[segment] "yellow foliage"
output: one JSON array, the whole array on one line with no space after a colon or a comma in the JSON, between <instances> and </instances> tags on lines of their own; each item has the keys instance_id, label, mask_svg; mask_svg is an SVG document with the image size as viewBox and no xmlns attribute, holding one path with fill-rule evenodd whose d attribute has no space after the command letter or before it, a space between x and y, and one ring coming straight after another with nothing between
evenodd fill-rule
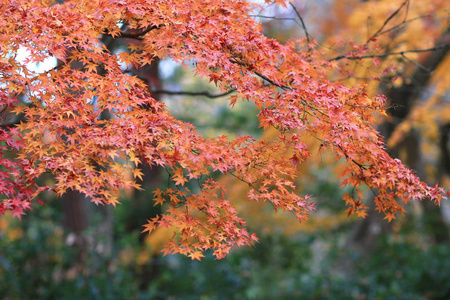
<instances>
[{"instance_id":1,"label":"yellow foliage","mask_svg":"<svg viewBox=\"0 0 450 300\"><path fill-rule=\"evenodd\" d=\"M19 228L14 228L16 229L10 229L12 230L8 231L8 237L11 241L22 238L24 234L23 230Z\"/></svg>"},{"instance_id":2,"label":"yellow foliage","mask_svg":"<svg viewBox=\"0 0 450 300\"><path fill-rule=\"evenodd\" d=\"M121 261L123 265L128 265L133 262L134 258L136 259L136 263L141 266L151 261L154 257L158 256L170 238L172 238L175 231L174 227L165 228L167 227L158 227L145 237L144 244L145 242L145 247L142 248L136 258L133 253L130 249L122 251L119 255Z\"/></svg>"},{"instance_id":3,"label":"yellow foliage","mask_svg":"<svg viewBox=\"0 0 450 300\"><path fill-rule=\"evenodd\" d=\"M444 175L446 176L443 176L440 183L441 183L441 186L446 187L448 187L446 188L450 187L450 176L448 175Z\"/></svg>"},{"instance_id":4,"label":"yellow foliage","mask_svg":"<svg viewBox=\"0 0 450 300\"><path fill-rule=\"evenodd\" d=\"M151 257L150 252L145 249L144 249L140 251L137 257L137 264L141 266L145 264L151 260L152 256Z\"/></svg>"},{"instance_id":5,"label":"yellow foliage","mask_svg":"<svg viewBox=\"0 0 450 300\"><path fill-rule=\"evenodd\" d=\"M378 36L375 43L369 43L370 53L396 52L429 48L434 46L443 26L430 24L430 19L420 17L431 13L436 23L446 18L446 1L409 1L408 8L404 6L398 14L388 22L384 30L391 28L407 20L416 19L408 23L399 30L394 30ZM332 33L324 44L342 46L341 53L347 53L353 49L346 43L339 43L339 39L344 40L351 37L357 45L362 45L382 27L387 18L395 12L405 0L387 0L362 2L354 0L335 0L332 18L325 22L323 29ZM434 92L425 102L417 102L406 119L398 126L388 143L391 148L401 142L411 129L419 129L425 138L426 142L435 141L438 137L440 124L450 121L450 106L442 101L442 96L446 94L450 85L450 55L445 60L433 74L430 83ZM248 191L248 186L235 180L225 179L221 181L228 187L231 201L245 218L250 227L258 228L264 232L274 231L289 234L299 231L313 231L322 228L328 228L353 220L347 218L346 214L327 217L313 217L305 224L299 224L295 218L290 218L283 214L271 214L271 206L242 200ZM430 53L408 53L403 56L389 56L385 58L380 58L380 62L375 64L373 59L359 60L343 60L344 68L353 72L346 82L350 85L367 84L368 95L372 96L386 90L392 86L398 87L408 82L420 63ZM307 140L308 145L314 145L310 148L312 164L300 164L299 169L306 183L312 167L318 163L329 163L330 156L322 154L318 150L320 143L316 140ZM401 77L392 73L393 78L397 76L396 80L389 82L383 82L372 79L386 77L392 69L400 73ZM279 133L275 130L266 132L264 138L275 138ZM435 148L425 146L424 153L431 155L435 152ZM436 175L436 167L427 167L426 171L430 175ZM381 46L382 50L377 50L372 46L376 44ZM337 56L334 50L328 54L332 57ZM302 186L302 182L297 185Z\"/></svg>"},{"instance_id":6,"label":"yellow foliage","mask_svg":"<svg viewBox=\"0 0 450 300\"><path fill-rule=\"evenodd\" d=\"M313 214L306 222L301 223L292 215L284 213L274 213L271 205L267 203L261 203L253 201L245 201L249 190L249 186L236 178L225 176L220 180L227 188L228 192L228 196L232 204L245 219L250 229L255 230L261 234L268 234L275 233L289 236L299 232L311 232L323 229L330 229L354 220L354 218L348 218L345 212L341 215L335 216L317 216ZM297 183L297 189L300 194L305 182L310 182L314 180L312 177L312 170L322 164L331 165L335 164L335 157L328 152L319 150L322 143L317 139L311 136L306 136L302 139L308 146L310 150L310 156L306 162L298 165L297 170L302 174L301 181ZM275 139L280 133L274 129L270 129L265 132L263 136L264 139ZM335 201L342 201L340 198Z\"/></svg>"},{"instance_id":7,"label":"yellow foliage","mask_svg":"<svg viewBox=\"0 0 450 300\"><path fill-rule=\"evenodd\" d=\"M0 230L1 232L5 232L8 228L8 222L6 218L6 216L2 218L0 218Z\"/></svg>"},{"instance_id":8,"label":"yellow foliage","mask_svg":"<svg viewBox=\"0 0 450 300\"><path fill-rule=\"evenodd\" d=\"M0 218L0 230L2 234L4 234L5 238L12 241L18 239L22 238L24 235L24 233L22 229L12 226L11 227L11 223L14 220L10 214L6 214Z\"/></svg>"},{"instance_id":9,"label":"yellow foliage","mask_svg":"<svg viewBox=\"0 0 450 300\"><path fill-rule=\"evenodd\" d=\"M54 5L55 3L55 1L53 0L43 0L42 3L43 5L47 7L50 6Z\"/></svg>"},{"instance_id":10,"label":"yellow foliage","mask_svg":"<svg viewBox=\"0 0 450 300\"><path fill-rule=\"evenodd\" d=\"M145 244L149 246L149 249L142 250L147 254L140 253L138 260L138 264L140 258L142 263L147 262L150 258L155 256L159 254L161 250L167 242L173 235L176 229L169 227L170 228L162 227L158 227L150 234L146 236L145 240Z\"/></svg>"}]
</instances>

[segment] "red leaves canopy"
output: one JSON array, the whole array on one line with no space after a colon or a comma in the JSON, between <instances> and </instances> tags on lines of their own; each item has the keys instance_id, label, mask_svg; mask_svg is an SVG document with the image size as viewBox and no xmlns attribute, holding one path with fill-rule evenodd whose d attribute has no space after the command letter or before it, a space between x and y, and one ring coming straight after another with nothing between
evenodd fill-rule
<instances>
[{"instance_id":1,"label":"red leaves canopy","mask_svg":"<svg viewBox=\"0 0 450 300\"><path fill-rule=\"evenodd\" d=\"M173 226L178 230L165 249L165 253L182 253L199 260L204 250L213 249L217 258L225 257L233 245L251 244L257 239L244 228L245 223L226 199L224 187L212 179L201 181L201 192L193 193L183 186L188 181L210 176L211 171L228 172L251 186L248 199L271 202L274 208L293 212L303 222L314 205L295 193L296 166L308 158L309 152L301 137L307 135L314 136L348 163L338 171L343 184L353 186L356 193L345 197L350 212L363 216L365 209L358 186L366 185L379 191L376 201L377 207L389 219L404 211L400 202L428 198L438 204L445 194L441 188L427 186L399 161L390 157L384 150L384 143L373 125L375 113L384 114L385 99L381 96L369 99L363 87L346 87L342 83L327 81L325 73L332 65L302 41L296 41L283 45L263 35L259 24L249 16L251 4L238 0L132 0L67 0L62 4L49 5L48 1L26 0L1 0L0 45L1 107L23 114L26 121L13 128L2 126L0 150L0 213L10 210L19 218L41 191L49 189L61 195L70 189L84 193L95 203L115 204L120 189L139 186L125 175L131 171L135 178L142 175L137 167L146 164L166 167L178 189L156 190L154 201L169 206L165 214L149 221L144 231L150 231L159 226ZM171 58L181 63L194 60L198 76L207 76L224 91L235 90L229 99L231 105L241 98L253 101L259 109L259 123L264 128L275 127L281 134L273 141L256 141L247 136L231 140L226 137L206 138L200 136L192 125L173 118L163 106L152 98L146 85L135 77L123 73L120 65L143 65L155 58ZM103 34L120 39L122 34L120 24L127 24L141 42L130 46L129 52L111 53L99 41ZM28 62L41 62L48 57L56 57L60 62L54 69L39 74L28 70L17 58L17 50L24 47L30 52ZM45 173L52 173L57 182L53 186L38 186L37 179ZM113 112L114 118L105 121L98 116L105 110ZM82 68L73 68L73 62L82 63ZM300 46L309 50L295 52ZM24 94L28 103L19 100Z\"/></svg>"}]
</instances>

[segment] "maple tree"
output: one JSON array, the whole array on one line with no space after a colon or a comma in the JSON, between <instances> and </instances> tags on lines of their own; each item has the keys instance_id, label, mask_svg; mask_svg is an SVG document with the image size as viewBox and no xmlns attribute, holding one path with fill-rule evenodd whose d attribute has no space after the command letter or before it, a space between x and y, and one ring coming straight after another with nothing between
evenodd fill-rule
<instances>
[{"instance_id":1,"label":"maple tree","mask_svg":"<svg viewBox=\"0 0 450 300\"><path fill-rule=\"evenodd\" d=\"M292 7L282 13L262 12L255 16L262 19L264 28L273 36L299 33L320 40L318 47L326 58L336 63L336 67L328 70L328 78L354 85L365 84L368 96L374 96L378 93L387 94L387 118L380 118L377 126L388 143L387 151L391 156L400 158L410 167L415 169L419 178L427 182L439 181L442 186L449 186L448 149L447 135L448 111L449 105L446 99L449 83L447 68L450 61L447 54L449 49L448 8L445 1L438 0L423 2L405 0L389 1L336 0L332 2L332 13L324 19L320 18L324 11L323 2L319 4L298 2L298 8ZM287 233L293 233L297 230L308 230L331 217L320 214L307 224L299 224L289 218L271 214L259 205L248 202L239 202L239 194L247 190L241 185L236 185L235 181L228 181L232 203L240 208L242 213L251 212L244 218L256 228L263 227L263 231L272 230L276 226L263 226L275 222ZM328 152L312 150L317 141L311 138L305 138L312 155L300 166L301 176L297 182L303 190L309 189L319 166L333 165ZM425 210L421 214L426 227L438 241L447 235L440 208L429 201L422 201L417 204ZM368 213L369 217L360 222L359 229L376 227L383 228L382 232L388 231L392 223L382 222L382 216L369 208ZM360 236L367 240L374 241L373 237L381 233L361 232ZM267 138L276 136L276 132L268 130L263 134ZM349 219L343 220L343 213L333 217L340 222L349 222ZM370 203L369 196L374 193L365 193L366 202ZM265 222L260 222L261 218L270 219ZM371 247L364 244L364 251ZM317 201L322 202L319 194ZM320 23L314 22L319 19Z\"/></svg>"},{"instance_id":2,"label":"maple tree","mask_svg":"<svg viewBox=\"0 0 450 300\"><path fill-rule=\"evenodd\" d=\"M377 208L389 221L405 211L401 203L428 198L438 205L446 193L439 186L429 187L399 161L386 154L384 142L374 126L377 115L385 115L385 96L379 95L369 96L364 84L354 87L328 79L328 71L338 67L334 60L327 60L316 47L317 43L309 37L282 44L263 35L261 25L249 15L255 5L244 1L173 0L145 1L109 0L69 1L59 4L48 1L1 1L0 5L3 12L0 34L1 105L3 110L21 116L20 124L10 125L4 120L1 129L0 214L10 211L19 219L43 191L52 190L59 196L70 190L81 192L95 203L117 205L121 189L141 187L132 178L141 180L143 165L164 167L170 175L175 187L154 191L155 205L167 205L163 214L149 220L143 232L150 232L159 227L175 228L173 236L164 249L164 253L181 253L200 260L205 250L212 249L217 259L226 256L233 245L250 245L258 239L246 230L245 223L227 199L225 187L212 177L212 173L218 172L238 178L250 187L247 197L251 201L270 202L274 208L293 213L303 223L314 206L310 196L299 196L293 181L299 176L298 168L311 154L303 138L312 137L320 142L319 151L327 148L346 163L337 170L343 184L354 188L345 197L349 213L364 217L367 209L362 200L361 185L378 190L375 200ZM123 71L123 66L143 65L169 57L179 63L194 63L196 75L206 76L226 94L231 107L240 99L254 102L257 107L260 127L277 129L276 138L257 140L248 136L207 138L200 135L192 124L175 119L162 104L153 98L147 84ZM99 41L103 37L136 39L140 43L128 44L128 52L111 52ZM47 57L55 57L60 62L53 69L40 73L29 70L26 64L43 62ZM17 59L17 53L23 47L30 53L24 62ZM367 46L355 47L348 57L362 55ZM54 184L45 184L39 179L48 174L54 175ZM191 192L186 184L196 180L200 191ZM111 119L99 118L103 111L111 111ZM74 61L82 64L82 68L72 68ZM285 1L265 1L285 5Z\"/></svg>"}]
</instances>

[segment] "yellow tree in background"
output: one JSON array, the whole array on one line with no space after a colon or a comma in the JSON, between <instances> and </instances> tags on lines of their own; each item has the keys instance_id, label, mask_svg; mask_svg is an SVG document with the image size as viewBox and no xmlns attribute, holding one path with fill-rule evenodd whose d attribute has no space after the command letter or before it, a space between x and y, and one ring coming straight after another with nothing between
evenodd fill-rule
<instances>
[{"instance_id":1,"label":"yellow tree in background","mask_svg":"<svg viewBox=\"0 0 450 300\"><path fill-rule=\"evenodd\" d=\"M383 93L388 97L389 117L379 125L379 129L387 140L390 154L407 162L408 166L416 170L418 176L427 182L439 180L444 186L449 186L449 162L448 130L450 118L448 92L450 85L450 77L447 71L450 66L450 57L448 53L450 40L449 21L449 8L447 1L368 1L363 3L356 1L335 1L335 7L355 7L338 34L330 36L325 43L329 45L337 46L340 53L330 59L339 63L341 75L354 85L360 82L368 85L368 93ZM436 241L448 240L449 236L439 208L430 206L425 202L421 202L424 212L424 223ZM367 246L373 243L374 239L370 233L371 222L380 223L378 214L370 214L356 236L356 240ZM352 39L351 48L339 41ZM342 22L346 16L341 9L338 19ZM362 48L365 54L356 53Z\"/></svg>"},{"instance_id":2,"label":"yellow tree in background","mask_svg":"<svg viewBox=\"0 0 450 300\"><path fill-rule=\"evenodd\" d=\"M324 15L325 8L319 6L301 10L295 7L305 7L303 0L291 5L291 11L283 16L261 16L265 19L271 19L269 28L272 35L276 32L276 23L281 20L293 20L310 42L316 37L321 39L318 47L323 57L333 66L328 70L330 78L353 85L365 84L369 95L386 94L388 98L388 118L379 118L380 123L379 128L388 141L389 153L406 161L426 183L438 181L444 186L449 186L450 163L449 140L450 105L448 95L450 84L450 56L447 55L450 41L449 28L449 8L445 1L377 1L335 0L332 5L332 9L327 8L327 18L317 24L320 15ZM259 204L239 201L239 206L251 216L245 218L254 226L270 230L278 229L286 233L333 226L350 220L344 214L332 217L315 216L306 224L298 224L294 219L268 213L264 214L266 208ZM423 200L423 209L427 211L424 215L425 221L437 241L448 239L448 234L439 207L431 207ZM298 166L301 175L298 186L303 187L302 182L309 181L308 177L319 164L325 165L333 162L332 155L323 151L312 151L308 162ZM376 222L378 226L385 227L377 211L372 210L357 232L355 239L366 246L373 244L373 236L366 231ZM244 185L237 184L230 181L232 199L240 199L247 189ZM306 141L308 145L315 145L316 149L320 149L320 142L311 138ZM276 137L276 130L265 132L265 138ZM260 222L262 214L267 222Z\"/></svg>"}]
</instances>

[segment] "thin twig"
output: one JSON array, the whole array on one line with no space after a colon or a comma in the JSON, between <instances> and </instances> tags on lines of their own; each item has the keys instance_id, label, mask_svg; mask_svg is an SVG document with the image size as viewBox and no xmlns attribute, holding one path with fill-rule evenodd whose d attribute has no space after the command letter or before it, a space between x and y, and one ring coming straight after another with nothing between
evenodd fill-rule
<instances>
[{"instance_id":1,"label":"thin twig","mask_svg":"<svg viewBox=\"0 0 450 300\"><path fill-rule=\"evenodd\" d=\"M431 73L431 71L422 65L417 62L414 61L408 58L406 55L402 54L401 56L406 60L412 64L428 73Z\"/></svg>"},{"instance_id":2,"label":"thin twig","mask_svg":"<svg viewBox=\"0 0 450 300\"><path fill-rule=\"evenodd\" d=\"M400 12L403 7L409 3L409 0L405 0L398 9L394 12L388 17L380 28L373 34L371 38L368 39L366 43L370 42L372 40L378 36L380 32L384 31L383 30L390 21L393 18Z\"/></svg>"},{"instance_id":3,"label":"thin twig","mask_svg":"<svg viewBox=\"0 0 450 300\"><path fill-rule=\"evenodd\" d=\"M422 15L408 20L406 20L401 23L383 31L378 34L378 36L388 33L399 28L400 27L404 26L408 23L424 18L429 17L436 14L440 12L447 12L450 10L448 9L444 9L442 10L436 11L432 13Z\"/></svg>"},{"instance_id":4,"label":"thin twig","mask_svg":"<svg viewBox=\"0 0 450 300\"><path fill-rule=\"evenodd\" d=\"M285 21L292 21L299 26L303 28L302 24L298 22L296 18L287 18L271 16L257 15L249 15L252 17L256 17L269 19ZM327 46L323 44L318 41L316 41L318 45L327 49L337 52L340 52L336 49L334 49L329 46ZM311 37L311 35L308 36Z\"/></svg>"},{"instance_id":5,"label":"thin twig","mask_svg":"<svg viewBox=\"0 0 450 300\"><path fill-rule=\"evenodd\" d=\"M409 11L410 1L408 0L406 7L406 10L404 19L402 23L404 23L406 20L408 16Z\"/></svg>"},{"instance_id":6,"label":"thin twig","mask_svg":"<svg viewBox=\"0 0 450 300\"><path fill-rule=\"evenodd\" d=\"M255 17L268 19L279 20L292 21L300 25L295 18L276 17L274 16L257 15L256 15L250 15L250 17Z\"/></svg>"},{"instance_id":7,"label":"thin twig","mask_svg":"<svg viewBox=\"0 0 450 300\"><path fill-rule=\"evenodd\" d=\"M302 27L305 33L308 43L310 43L310 36L308 32L304 22L303 19L300 14L296 8L292 3L293 2L289 2L290 5L293 9L299 19L300 19Z\"/></svg>"},{"instance_id":8,"label":"thin twig","mask_svg":"<svg viewBox=\"0 0 450 300\"><path fill-rule=\"evenodd\" d=\"M402 55L402 56L407 53L417 53L435 51L441 49L449 48L450 44L443 44L445 45L441 45L430 48L424 49L407 50L399 52L393 52L381 54L366 55L360 56L350 56L344 55L338 56L328 60L329 61L335 61L343 59L354 60L366 59L371 58L382 58L395 55Z\"/></svg>"}]
</instances>

